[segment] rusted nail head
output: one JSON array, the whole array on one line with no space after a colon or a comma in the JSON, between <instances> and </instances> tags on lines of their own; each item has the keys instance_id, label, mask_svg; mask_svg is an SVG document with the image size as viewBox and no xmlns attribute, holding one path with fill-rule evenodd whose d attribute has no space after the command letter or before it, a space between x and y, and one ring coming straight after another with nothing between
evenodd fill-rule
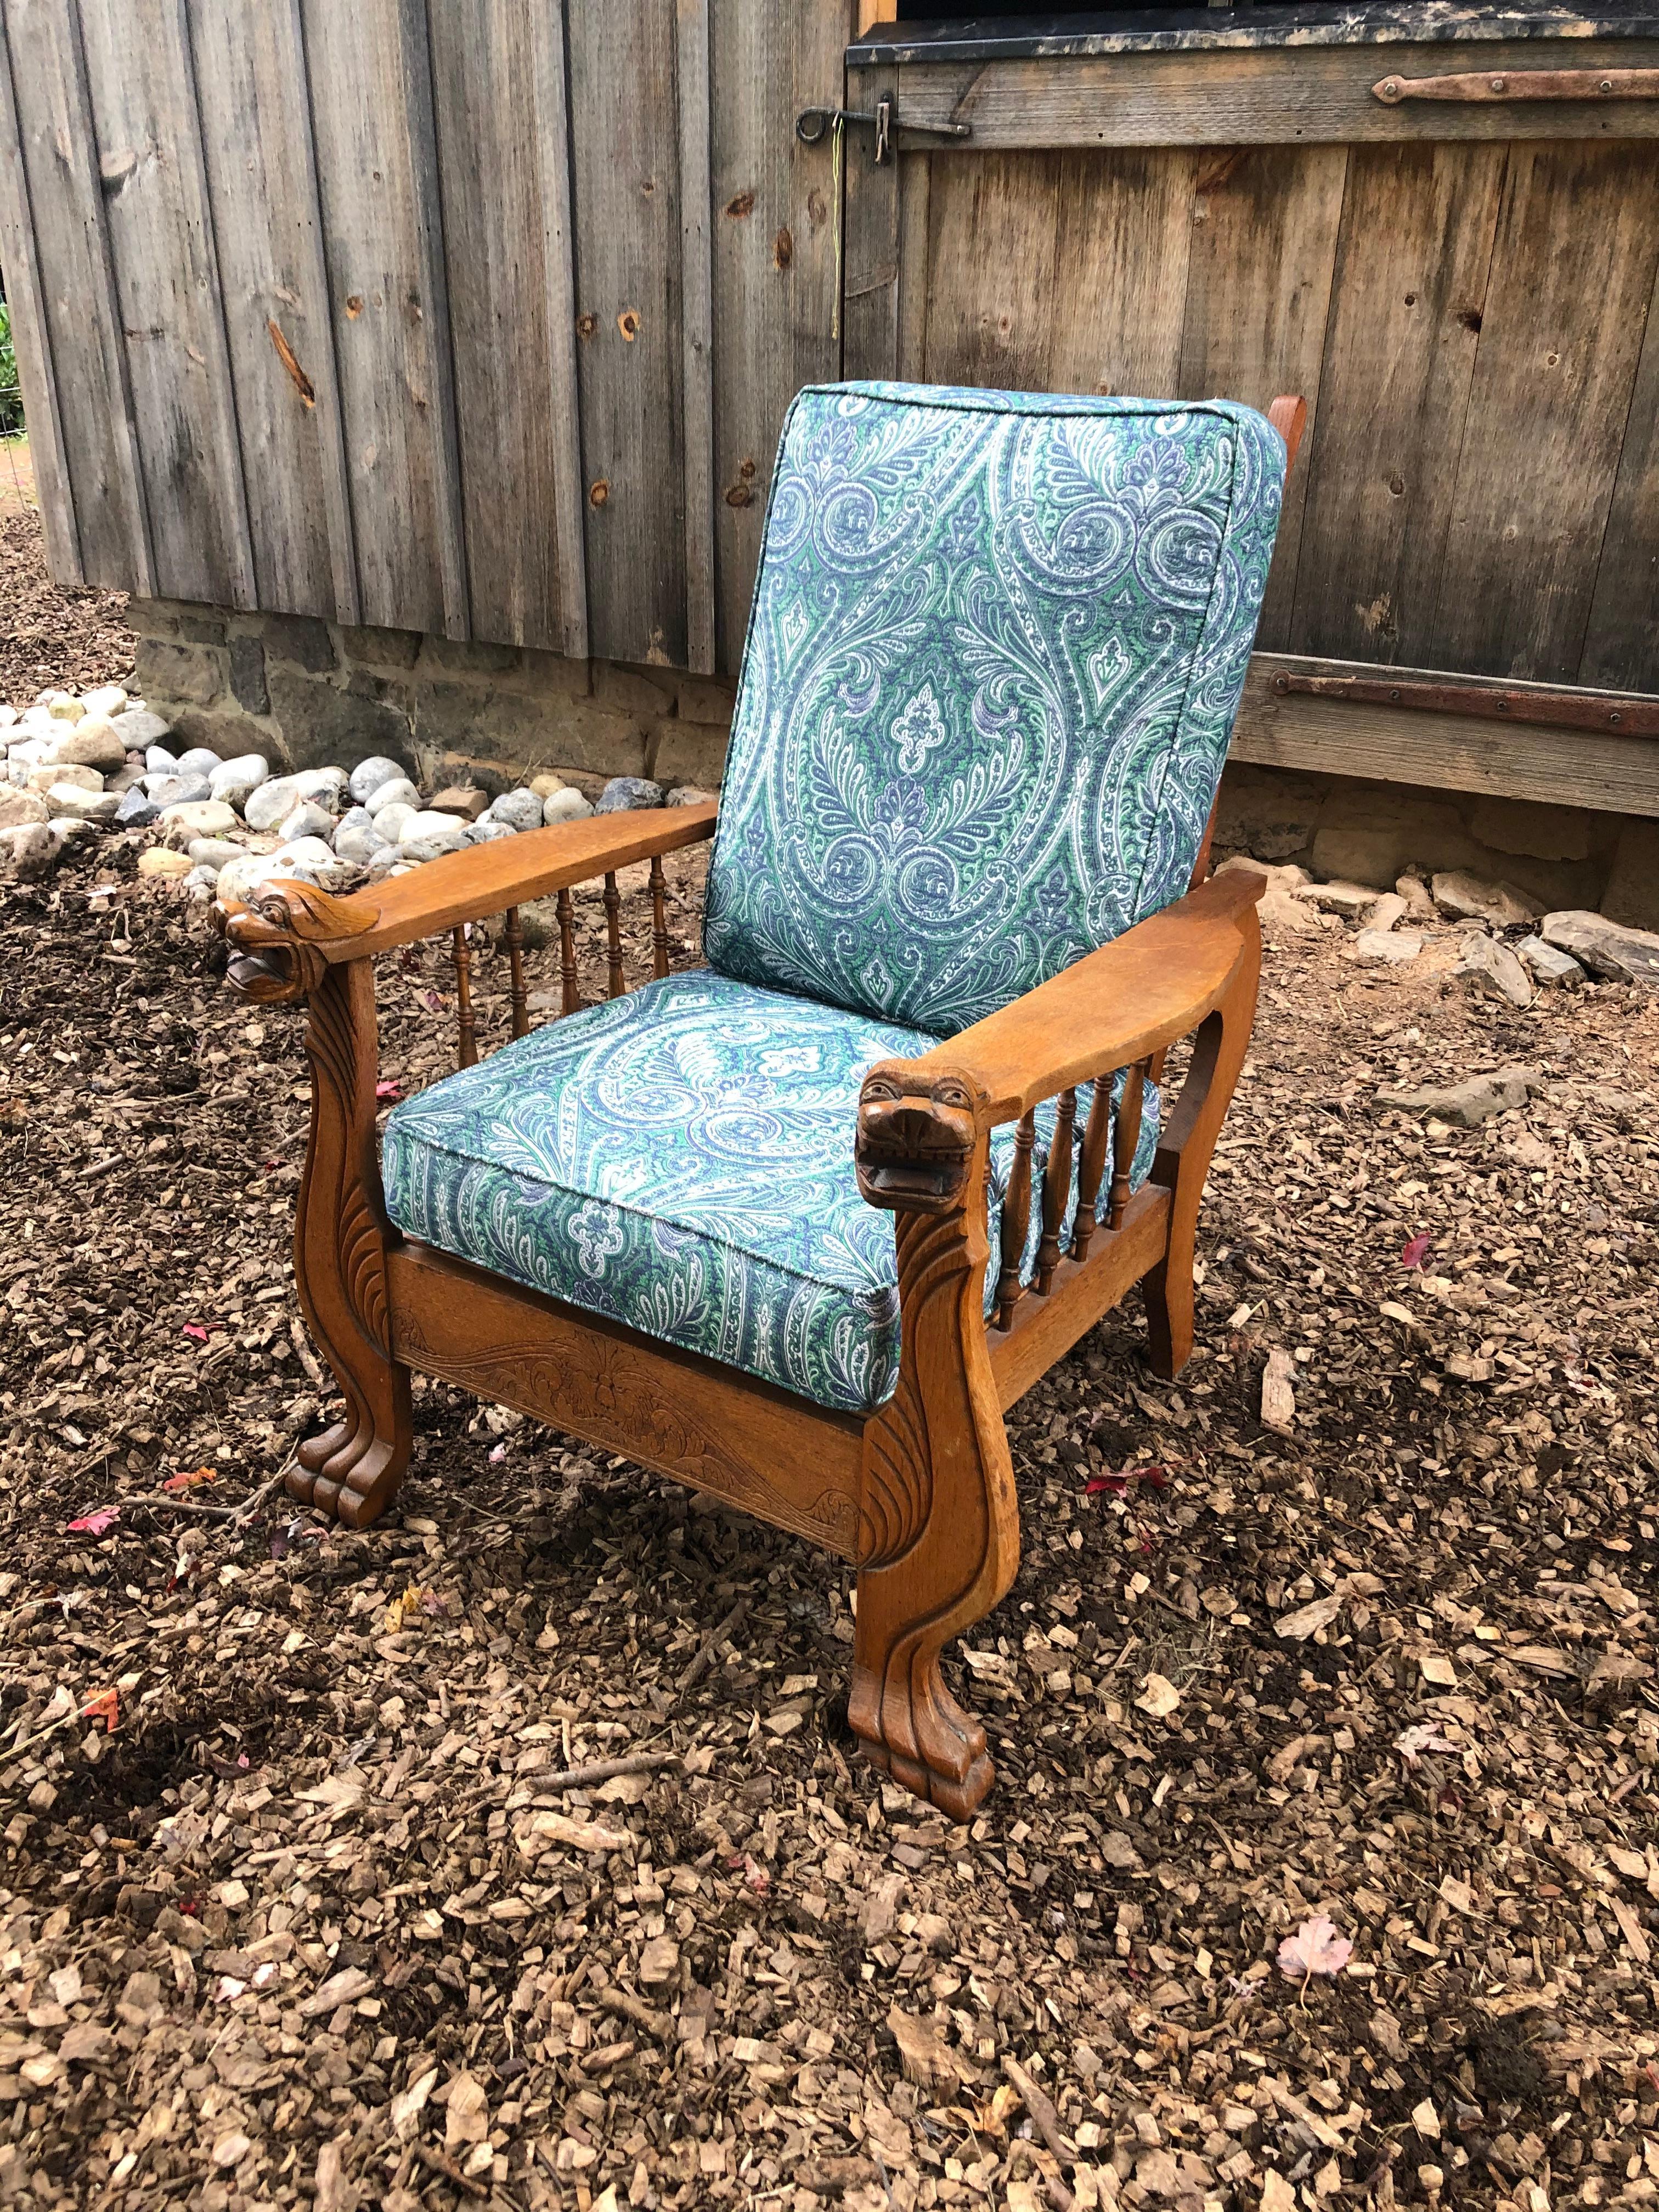
<instances>
[{"instance_id":1,"label":"rusted nail head","mask_svg":"<svg viewBox=\"0 0 1659 2212\"><path fill-rule=\"evenodd\" d=\"M1491 79L1491 88L1494 93L1501 94L1507 89L1506 80L1500 76Z\"/></svg>"}]
</instances>

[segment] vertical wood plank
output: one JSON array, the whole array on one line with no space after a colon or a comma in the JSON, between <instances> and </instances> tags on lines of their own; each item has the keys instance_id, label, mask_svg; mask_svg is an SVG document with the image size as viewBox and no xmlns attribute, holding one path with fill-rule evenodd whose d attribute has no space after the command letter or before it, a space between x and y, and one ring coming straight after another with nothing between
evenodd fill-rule
<instances>
[{"instance_id":1,"label":"vertical wood plank","mask_svg":"<svg viewBox=\"0 0 1659 2212\"><path fill-rule=\"evenodd\" d=\"M555 312L572 347L571 315L547 256L567 249L548 235L546 168L565 161L563 135L538 104L549 93L542 0L448 0L431 12L431 47L471 623L490 640L562 651L567 635L559 529L563 505L580 493L561 463L560 441L568 422L556 393ZM563 106L561 42L558 101Z\"/></svg>"},{"instance_id":2,"label":"vertical wood plank","mask_svg":"<svg viewBox=\"0 0 1659 2212\"><path fill-rule=\"evenodd\" d=\"M156 588L174 598L247 606L255 603L255 577L222 294L201 139L193 62L182 0L79 0L82 32L102 179L105 222L134 410L136 440L148 510Z\"/></svg>"},{"instance_id":3,"label":"vertical wood plank","mask_svg":"<svg viewBox=\"0 0 1659 2212\"><path fill-rule=\"evenodd\" d=\"M771 0L710 0L715 475L716 653L720 668L734 673L741 656L777 440L789 401L802 384L838 376L840 348L834 333L835 261L830 143L807 148L794 137L794 117L806 106L836 107L842 100L844 49L854 29L853 0L825 0L781 9Z\"/></svg>"},{"instance_id":4,"label":"vertical wood plank","mask_svg":"<svg viewBox=\"0 0 1659 2212\"><path fill-rule=\"evenodd\" d=\"M849 379L892 379L898 371L898 290L901 235L900 157L878 165L874 161L874 131L856 125L846 133L843 208L844 266L842 324L843 374ZM872 112L882 98L897 100L897 70L884 67L857 71L857 104L861 112Z\"/></svg>"},{"instance_id":5,"label":"vertical wood plank","mask_svg":"<svg viewBox=\"0 0 1659 2212\"><path fill-rule=\"evenodd\" d=\"M585 515L592 650L604 657L684 665L687 652L678 164L677 138L675 15L657 0L608 0L605 7L580 6L568 10L582 447L589 483Z\"/></svg>"},{"instance_id":6,"label":"vertical wood plank","mask_svg":"<svg viewBox=\"0 0 1659 2212\"><path fill-rule=\"evenodd\" d=\"M1453 496L1486 296L1507 153L1503 144L1409 144L1356 148L1351 154L1318 420L1310 447L1302 556L1290 635L1292 650L1421 665L1439 615Z\"/></svg>"},{"instance_id":7,"label":"vertical wood plank","mask_svg":"<svg viewBox=\"0 0 1659 2212\"><path fill-rule=\"evenodd\" d=\"M1175 393L1178 380L1199 155L1191 149L1112 149L1060 157L1057 185L1059 223L1052 304L1053 341L1049 370L1056 391L1163 398Z\"/></svg>"},{"instance_id":8,"label":"vertical wood plank","mask_svg":"<svg viewBox=\"0 0 1659 2212\"><path fill-rule=\"evenodd\" d=\"M562 650L580 659L588 653L588 606L584 522L585 491L580 435L570 119L564 0L549 0L532 11L537 109L547 138L539 167L542 185L543 259L550 346L550 388L556 497L555 518Z\"/></svg>"},{"instance_id":9,"label":"vertical wood plank","mask_svg":"<svg viewBox=\"0 0 1659 2212\"><path fill-rule=\"evenodd\" d=\"M260 605L354 623L359 619L355 555L332 324L324 259L298 0L251 6L194 9L191 27L206 189L210 203L256 581Z\"/></svg>"},{"instance_id":10,"label":"vertical wood plank","mask_svg":"<svg viewBox=\"0 0 1659 2212\"><path fill-rule=\"evenodd\" d=\"M1207 149L1200 158L1178 382L1178 397L1235 398L1262 409L1279 392L1299 392L1308 400L1310 434L1317 419L1320 379L1348 152L1341 146ZM1307 476L1299 467L1291 471L1258 635L1261 649L1279 649L1287 635L1295 590Z\"/></svg>"},{"instance_id":11,"label":"vertical wood plank","mask_svg":"<svg viewBox=\"0 0 1659 2212\"><path fill-rule=\"evenodd\" d=\"M33 210L24 157L5 8L0 3L0 264L7 276L13 342L28 428L30 449L50 568L58 582L74 585L86 581L65 451L56 368L47 321Z\"/></svg>"},{"instance_id":12,"label":"vertical wood plank","mask_svg":"<svg viewBox=\"0 0 1659 2212\"><path fill-rule=\"evenodd\" d=\"M302 0L301 18L348 460L362 619L370 623L465 635L468 627L448 332L437 232L429 60L420 0L361 0L344 9L324 0Z\"/></svg>"},{"instance_id":13,"label":"vertical wood plank","mask_svg":"<svg viewBox=\"0 0 1659 2212\"><path fill-rule=\"evenodd\" d=\"M910 151L902 157L900 171L899 266L896 307L898 326L896 343L897 375L911 382L926 381L930 298L927 273L932 239L932 159L927 152Z\"/></svg>"},{"instance_id":14,"label":"vertical wood plank","mask_svg":"<svg viewBox=\"0 0 1659 2212\"><path fill-rule=\"evenodd\" d=\"M678 67L676 76L679 148L682 347L684 404L687 666L696 672L710 673L714 668L714 370L710 60L708 0L678 0Z\"/></svg>"},{"instance_id":15,"label":"vertical wood plank","mask_svg":"<svg viewBox=\"0 0 1659 2212\"><path fill-rule=\"evenodd\" d=\"M1546 680L1573 680L1581 661L1659 253L1659 149L1647 143L1530 143L1511 146L1457 479L1443 591L1430 664Z\"/></svg>"},{"instance_id":16,"label":"vertical wood plank","mask_svg":"<svg viewBox=\"0 0 1659 2212\"><path fill-rule=\"evenodd\" d=\"M1629 410L1618 475L1602 543L1579 681L1616 688L1659 692L1659 289L1656 289L1648 308L1643 349Z\"/></svg>"},{"instance_id":17,"label":"vertical wood plank","mask_svg":"<svg viewBox=\"0 0 1659 2212\"><path fill-rule=\"evenodd\" d=\"M926 372L929 381L1016 390L1049 388L1058 219L1059 156L1037 151L1009 154L938 154L932 155L928 201L927 301Z\"/></svg>"}]
</instances>

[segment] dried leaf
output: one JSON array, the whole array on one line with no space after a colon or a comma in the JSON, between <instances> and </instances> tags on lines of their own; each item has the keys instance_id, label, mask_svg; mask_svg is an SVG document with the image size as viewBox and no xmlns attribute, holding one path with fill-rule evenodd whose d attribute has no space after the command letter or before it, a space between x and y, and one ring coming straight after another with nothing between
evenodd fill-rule
<instances>
[{"instance_id":1,"label":"dried leaf","mask_svg":"<svg viewBox=\"0 0 1659 2212\"><path fill-rule=\"evenodd\" d=\"M83 1533L101 1536L121 1518L121 1508L118 1504L96 1509L67 1524L67 1533Z\"/></svg>"},{"instance_id":2,"label":"dried leaf","mask_svg":"<svg viewBox=\"0 0 1659 2212\"><path fill-rule=\"evenodd\" d=\"M1305 1921L1279 1945L1277 1956L1279 1971L1289 1978L1304 1980L1314 1975L1334 1976L1344 1972L1352 1954L1352 1942L1340 1934L1326 1915L1316 1915Z\"/></svg>"},{"instance_id":3,"label":"dried leaf","mask_svg":"<svg viewBox=\"0 0 1659 2212\"><path fill-rule=\"evenodd\" d=\"M179 1473L166 1479L161 1486L164 1492L173 1494L181 1494L195 1487L217 1480L217 1469L209 1466L204 1466L191 1471Z\"/></svg>"},{"instance_id":4,"label":"dried leaf","mask_svg":"<svg viewBox=\"0 0 1659 2212\"><path fill-rule=\"evenodd\" d=\"M1409 1240L1402 1251L1399 1264L1403 1270L1414 1270L1422 1267L1431 1248L1431 1241L1427 1232L1419 1232Z\"/></svg>"}]
</instances>

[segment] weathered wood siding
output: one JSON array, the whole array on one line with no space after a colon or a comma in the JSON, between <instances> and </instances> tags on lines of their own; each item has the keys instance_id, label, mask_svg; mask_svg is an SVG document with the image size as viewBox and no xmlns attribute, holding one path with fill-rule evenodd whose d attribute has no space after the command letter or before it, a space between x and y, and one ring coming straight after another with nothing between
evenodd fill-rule
<instances>
[{"instance_id":1,"label":"weathered wood siding","mask_svg":"<svg viewBox=\"0 0 1659 2212\"><path fill-rule=\"evenodd\" d=\"M865 131L849 144L848 373L1042 388L1234 397L1255 404L1299 390L1310 405L1309 434L1291 481L1259 640L1262 651L1655 692L1659 682L1659 105L1385 106L1370 94L1372 80L1407 64L1373 47L952 65L878 63L851 71L853 106L892 94L902 120L968 121L972 142L936 152L917 134L893 164L873 167ZM1655 60L1651 46L1568 50L1577 68ZM1469 65L1470 50L1443 46L1410 62L1422 74ZM1556 56L1498 47L1492 56L1547 67Z\"/></svg>"},{"instance_id":2,"label":"weathered wood siding","mask_svg":"<svg viewBox=\"0 0 1659 2212\"><path fill-rule=\"evenodd\" d=\"M807 376L836 373L829 152L796 145L796 109L838 103L856 0L779 9L760 0L0 0L0 256L12 289L49 551L58 575L162 596L707 670L738 658L777 431L790 395Z\"/></svg>"}]
</instances>

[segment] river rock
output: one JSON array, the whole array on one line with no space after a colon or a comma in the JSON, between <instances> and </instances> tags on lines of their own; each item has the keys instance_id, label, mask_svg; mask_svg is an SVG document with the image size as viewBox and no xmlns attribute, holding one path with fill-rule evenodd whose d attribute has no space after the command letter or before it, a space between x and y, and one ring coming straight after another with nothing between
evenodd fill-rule
<instances>
[{"instance_id":1,"label":"river rock","mask_svg":"<svg viewBox=\"0 0 1659 2212\"><path fill-rule=\"evenodd\" d=\"M113 823L120 802L118 794L91 791L76 784L54 784L46 794L49 820L59 817L78 822Z\"/></svg>"},{"instance_id":2,"label":"river rock","mask_svg":"<svg viewBox=\"0 0 1659 2212\"><path fill-rule=\"evenodd\" d=\"M205 836L192 839L185 848L188 857L198 868L209 868L216 874L230 862L244 856L246 848L220 837Z\"/></svg>"},{"instance_id":3,"label":"river rock","mask_svg":"<svg viewBox=\"0 0 1659 2212\"><path fill-rule=\"evenodd\" d=\"M80 764L106 774L125 767L128 747L108 719L88 714L73 726L53 745L48 757L60 764Z\"/></svg>"},{"instance_id":4,"label":"river rock","mask_svg":"<svg viewBox=\"0 0 1659 2212\"><path fill-rule=\"evenodd\" d=\"M131 709L112 719L128 750L167 752L169 760L176 760L176 756L165 741L171 734L171 726L161 716L147 710Z\"/></svg>"},{"instance_id":5,"label":"river rock","mask_svg":"<svg viewBox=\"0 0 1659 2212\"><path fill-rule=\"evenodd\" d=\"M1449 1088L1428 1088L1409 1091L1385 1086L1376 1094L1378 1105L1472 1127L1504 1111L1524 1106L1529 1096L1541 1086L1540 1071L1527 1066L1512 1064Z\"/></svg>"},{"instance_id":6,"label":"river rock","mask_svg":"<svg viewBox=\"0 0 1659 2212\"><path fill-rule=\"evenodd\" d=\"M112 719L127 709L131 702L126 690L121 685L107 685L82 694L82 702L88 716Z\"/></svg>"},{"instance_id":7,"label":"river rock","mask_svg":"<svg viewBox=\"0 0 1659 2212\"><path fill-rule=\"evenodd\" d=\"M348 777L348 787L351 798L361 804L366 802L375 791L395 781L406 780L404 769L400 763L386 756L373 756L359 763Z\"/></svg>"},{"instance_id":8,"label":"river rock","mask_svg":"<svg viewBox=\"0 0 1659 2212\"><path fill-rule=\"evenodd\" d=\"M572 787L565 787L547 795L543 806L543 821L549 826L591 816L597 811L580 792Z\"/></svg>"},{"instance_id":9,"label":"river rock","mask_svg":"<svg viewBox=\"0 0 1659 2212\"><path fill-rule=\"evenodd\" d=\"M421 795L416 785L404 775L375 786L363 803L371 815L378 817L387 806L407 805L417 811L422 805Z\"/></svg>"},{"instance_id":10,"label":"river rock","mask_svg":"<svg viewBox=\"0 0 1659 2212\"><path fill-rule=\"evenodd\" d=\"M568 787L565 779L555 772L544 769L530 778L526 787L540 799L544 800L555 793Z\"/></svg>"},{"instance_id":11,"label":"river rock","mask_svg":"<svg viewBox=\"0 0 1659 2212\"><path fill-rule=\"evenodd\" d=\"M28 775L28 787L44 792L59 783L95 792L104 790L104 777L95 769L76 763L46 763L32 769Z\"/></svg>"},{"instance_id":12,"label":"river rock","mask_svg":"<svg viewBox=\"0 0 1659 2212\"><path fill-rule=\"evenodd\" d=\"M671 806L700 805L712 802L717 798L715 793L702 787L684 784L669 792L665 804Z\"/></svg>"},{"instance_id":13,"label":"river rock","mask_svg":"<svg viewBox=\"0 0 1659 2212\"><path fill-rule=\"evenodd\" d=\"M1659 988L1659 933L1621 926L1595 912L1567 909L1546 916L1539 932L1547 944L1572 955L1592 974L1605 980L1636 982Z\"/></svg>"},{"instance_id":14,"label":"river rock","mask_svg":"<svg viewBox=\"0 0 1659 2212\"><path fill-rule=\"evenodd\" d=\"M504 793L494 801L483 820L504 824L514 831L526 831L542 827L544 817L544 799L532 788L518 788Z\"/></svg>"},{"instance_id":15,"label":"river rock","mask_svg":"<svg viewBox=\"0 0 1659 2212\"><path fill-rule=\"evenodd\" d=\"M284 846L301 839L318 839L326 844L335 827L335 818L326 807L312 799L305 799L292 809L283 819L277 830Z\"/></svg>"},{"instance_id":16,"label":"river rock","mask_svg":"<svg viewBox=\"0 0 1659 2212\"><path fill-rule=\"evenodd\" d=\"M81 701L61 690L49 690L40 695L36 703L44 706L52 717L60 721L77 722L84 717L86 710Z\"/></svg>"},{"instance_id":17,"label":"river rock","mask_svg":"<svg viewBox=\"0 0 1659 2212\"><path fill-rule=\"evenodd\" d=\"M1462 955L1454 975L1473 996L1495 998L1522 1009L1531 1005L1534 994L1534 984L1518 957L1507 945L1479 931L1464 937Z\"/></svg>"},{"instance_id":18,"label":"river rock","mask_svg":"<svg viewBox=\"0 0 1659 2212\"><path fill-rule=\"evenodd\" d=\"M170 845L187 845L191 840L222 837L238 826L234 812L224 801L211 799L174 805L162 810L158 824Z\"/></svg>"},{"instance_id":19,"label":"river rock","mask_svg":"<svg viewBox=\"0 0 1659 2212\"><path fill-rule=\"evenodd\" d=\"M146 771L154 774L177 774L179 763L176 755L163 744L156 744L144 748L143 761Z\"/></svg>"},{"instance_id":20,"label":"river rock","mask_svg":"<svg viewBox=\"0 0 1659 2212\"><path fill-rule=\"evenodd\" d=\"M423 861L463 848L468 842L466 825L455 817L443 812L425 811L414 813L403 825L398 839L399 856L405 860Z\"/></svg>"},{"instance_id":21,"label":"river rock","mask_svg":"<svg viewBox=\"0 0 1659 2212\"><path fill-rule=\"evenodd\" d=\"M161 810L141 783L134 785L120 794L115 818L117 825L123 828L139 828L149 825L156 820Z\"/></svg>"},{"instance_id":22,"label":"river rock","mask_svg":"<svg viewBox=\"0 0 1659 2212\"><path fill-rule=\"evenodd\" d=\"M379 810L372 817L374 829L385 842L395 847L404 827L420 810L417 805L399 802Z\"/></svg>"},{"instance_id":23,"label":"river rock","mask_svg":"<svg viewBox=\"0 0 1659 2212\"><path fill-rule=\"evenodd\" d=\"M1577 959L1534 934L1523 939L1514 948L1537 984L1545 988L1576 988L1585 981L1585 971Z\"/></svg>"},{"instance_id":24,"label":"river rock","mask_svg":"<svg viewBox=\"0 0 1659 2212\"><path fill-rule=\"evenodd\" d=\"M220 755L210 748L197 746L189 749L179 757L179 769L181 773L193 773L207 777L223 764Z\"/></svg>"},{"instance_id":25,"label":"river rock","mask_svg":"<svg viewBox=\"0 0 1659 2212\"><path fill-rule=\"evenodd\" d=\"M265 757L251 752L221 762L208 775L211 796L240 810L253 790L269 780L270 769Z\"/></svg>"},{"instance_id":26,"label":"river rock","mask_svg":"<svg viewBox=\"0 0 1659 2212\"><path fill-rule=\"evenodd\" d=\"M475 843L484 843L514 836L518 833L510 823L495 819L485 818L468 826L469 842Z\"/></svg>"},{"instance_id":27,"label":"river rock","mask_svg":"<svg viewBox=\"0 0 1659 2212\"><path fill-rule=\"evenodd\" d=\"M143 787L160 810L173 805L209 800L211 797L210 787L205 777L198 775L149 773L144 778Z\"/></svg>"},{"instance_id":28,"label":"river rock","mask_svg":"<svg viewBox=\"0 0 1659 2212\"><path fill-rule=\"evenodd\" d=\"M0 788L0 830L44 823L48 818L50 811L43 797L35 792L10 788Z\"/></svg>"},{"instance_id":29,"label":"river rock","mask_svg":"<svg viewBox=\"0 0 1659 2212\"><path fill-rule=\"evenodd\" d=\"M18 710L7 702L0 702L0 733L9 730L20 720Z\"/></svg>"},{"instance_id":30,"label":"river rock","mask_svg":"<svg viewBox=\"0 0 1659 2212\"><path fill-rule=\"evenodd\" d=\"M143 877L181 879L190 872L193 865L185 854L163 846L155 846L140 854L137 863L137 872Z\"/></svg>"},{"instance_id":31,"label":"river rock","mask_svg":"<svg viewBox=\"0 0 1659 2212\"><path fill-rule=\"evenodd\" d=\"M1487 882L1463 870L1435 873L1431 882L1431 896L1439 912L1454 919L1478 919L1499 928L1532 923L1539 918L1537 911L1511 884Z\"/></svg>"},{"instance_id":32,"label":"river rock","mask_svg":"<svg viewBox=\"0 0 1659 2212\"><path fill-rule=\"evenodd\" d=\"M21 881L37 881L42 879L57 864L64 848L64 840L45 822L20 824L0 831L0 846L9 853L14 871Z\"/></svg>"},{"instance_id":33,"label":"river rock","mask_svg":"<svg viewBox=\"0 0 1659 2212\"><path fill-rule=\"evenodd\" d=\"M658 808L665 804L666 794L664 786L647 779L627 776L611 778L605 785L592 811L598 813Z\"/></svg>"}]
</instances>

